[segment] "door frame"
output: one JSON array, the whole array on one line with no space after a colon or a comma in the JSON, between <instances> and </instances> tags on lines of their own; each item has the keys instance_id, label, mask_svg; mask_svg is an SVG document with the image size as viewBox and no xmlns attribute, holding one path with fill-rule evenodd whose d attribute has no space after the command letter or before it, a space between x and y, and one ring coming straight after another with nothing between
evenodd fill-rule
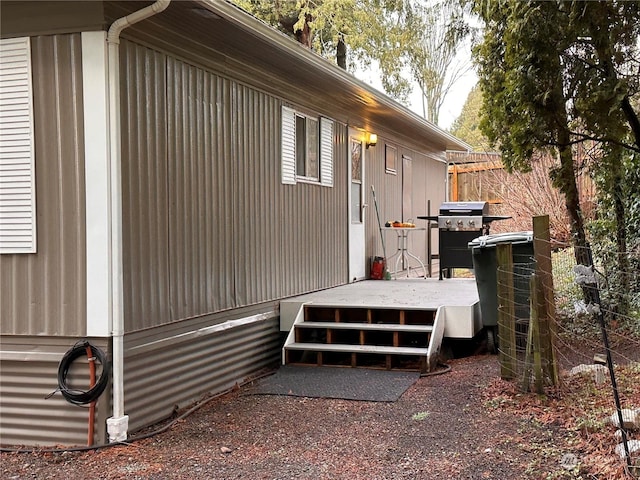
<instances>
[{"instance_id":1,"label":"door frame","mask_svg":"<svg viewBox=\"0 0 640 480\"><path fill-rule=\"evenodd\" d=\"M348 162L347 191L348 251L348 281L352 282L365 279L367 274L365 209L367 205L365 201L366 190L365 185L365 163L366 151L363 132L351 129L348 136L347 153ZM359 154L359 171L354 172L353 165L354 154ZM354 179L354 174L360 176L359 180Z\"/></svg>"}]
</instances>

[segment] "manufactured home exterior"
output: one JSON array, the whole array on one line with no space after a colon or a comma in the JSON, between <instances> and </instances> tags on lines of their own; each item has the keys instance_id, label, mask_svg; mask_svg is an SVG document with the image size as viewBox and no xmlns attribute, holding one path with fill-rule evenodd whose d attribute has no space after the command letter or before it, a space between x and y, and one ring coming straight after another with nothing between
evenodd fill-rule
<instances>
[{"instance_id":1,"label":"manufactured home exterior","mask_svg":"<svg viewBox=\"0 0 640 480\"><path fill-rule=\"evenodd\" d=\"M39 2L38 8L9 0L1 2L0 143L0 442L4 445L76 445L86 442L88 421L96 424L92 444L103 444L158 421L207 394L220 392L279 363L279 300L367 278L369 258L383 253L370 188L375 187L382 220L415 218L445 199L447 167L445 150L464 150L467 146L327 61L225 1L97 2ZM113 363L113 381L99 399L94 419L56 394L59 359L78 342L85 339L106 352ZM426 237L415 233L411 249L425 253ZM148 6L148 16L140 20L135 13ZM378 134L375 146L367 143L370 133Z\"/></svg>"}]
</instances>

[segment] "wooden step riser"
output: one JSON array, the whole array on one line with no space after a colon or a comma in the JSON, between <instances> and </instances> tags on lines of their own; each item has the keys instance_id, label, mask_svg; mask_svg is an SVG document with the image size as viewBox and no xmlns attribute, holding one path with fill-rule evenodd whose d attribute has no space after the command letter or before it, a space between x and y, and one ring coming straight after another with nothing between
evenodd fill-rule
<instances>
[{"instance_id":1,"label":"wooden step riser","mask_svg":"<svg viewBox=\"0 0 640 480\"><path fill-rule=\"evenodd\" d=\"M359 352L333 352L306 350L287 349L285 352L285 363L299 365L334 366L376 368L389 370L396 369L412 371L418 371L423 373L427 371L427 357L420 355L399 355Z\"/></svg>"},{"instance_id":2,"label":"wooden step riser","mask_svg":"<svg viewBox=\"0 0 640 480\"><path fill-rule=\"evenodd\" d=\"M363 330L344 330L325 328L295 328L295 343L302 343L340 344L359 345L372 345L396 347L418 347L427 348L430 340L430 332L410 332Z\"/></svg>"},{"instance_id":3,"label":"wooden step riser","mask_svg":"<svg viewBox=\"0 0 640 480\"><path fill-rule=\"evenodd\" d=\"M433 325L435 317L435 311L427 310L383 309L349 308L327 307L322 307L306 305L304 311L304 318L306 322L315 322L357 323L376 324L421 325Z\"/></svg>"}]
</instances>

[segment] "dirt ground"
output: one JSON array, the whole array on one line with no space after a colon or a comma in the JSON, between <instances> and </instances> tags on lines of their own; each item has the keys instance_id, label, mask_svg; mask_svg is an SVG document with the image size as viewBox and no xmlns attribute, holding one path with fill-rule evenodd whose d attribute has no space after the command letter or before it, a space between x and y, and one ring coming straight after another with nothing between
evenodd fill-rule
<instances>
[{"instance_id":1,"label":"dirt ground","mask_svg":"<svg viewBox=\"0 0 640 480\"><path fill-rule=\"evenodd\" d=\"M512 400L518 394L504 395L505 386L499 381L497 356L477 355L450 361L451 371L443 375L422 377L395 403L367 402L265 395L246 395L247 388L243 387L214 399L161 434L126 445L85 452L45 453L2 453L0 475L4 479L215 479L506 479L577 478L616 478L611 476L580 476L578 463L584 454L576 431L551 418L540 417L540 408L519 408Z\"/></svg>"}]
</instances>

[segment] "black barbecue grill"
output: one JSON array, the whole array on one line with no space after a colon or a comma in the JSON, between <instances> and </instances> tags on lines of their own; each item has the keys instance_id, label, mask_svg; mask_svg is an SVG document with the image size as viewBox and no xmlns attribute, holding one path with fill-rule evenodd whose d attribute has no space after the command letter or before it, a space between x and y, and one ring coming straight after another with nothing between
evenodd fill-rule
<instances>
[{"instance_id":1,"label":"black barbecue grill","mask_svg":"<svg viewBox=\"0 0 640 480\"><path fill-rule=\"evenodd\" d=\"M438 216L420 216L416 218L427 220L431 222L437 222L439 233L439 278L443 279L443 271L447 271L445 276L450 277L452 268L473 268L472 255L468 247L468 243L480 236L489 234L490 222L512 218L507 216L494 216L488 215L489 203L479 201L477 202L445 202L441 204Z\"/></svg>"}]
</instances>

